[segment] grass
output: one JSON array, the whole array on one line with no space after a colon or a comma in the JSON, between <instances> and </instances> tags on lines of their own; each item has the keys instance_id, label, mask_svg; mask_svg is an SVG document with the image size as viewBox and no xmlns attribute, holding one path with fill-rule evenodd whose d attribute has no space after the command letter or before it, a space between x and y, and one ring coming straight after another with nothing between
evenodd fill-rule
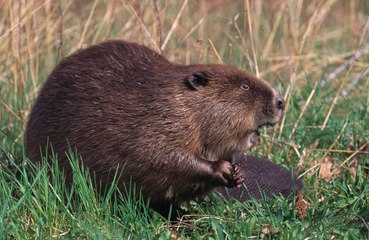
<instances>
[{"instance_id":1,"label":"grass","mask_svg":"<svg viewBox=\"0 0 369 240\"><path fill-rule=\"evenodd\" d=\"M369 4L365 1L287 1L246 1L241 2L211 1L107 1L101 0L17 1L3 0L0 12L0 236L6 239L51 238L126 239L246 239L369 239L369 77L369 29ZM242 202L224 200L215 193L201 202L191 202L185 206L192 214L178 223L172 224L146 208L142 200L127 198L127 193L120 193L113 184L104 196L98 196L91 187L93 182L87 173L75 165L75 177L71 188L67 188L55 161L51 167L45 164L33 166L25 157L23 145L23 134L29 112L41 84L58 61L78 48L111 38L117 38L142 43L161 52L172 61L183 63L229 63L251 72L270 82L284 92L287 105L286 114L281 124L272 129L265 130L262 135L263 144L252 153L270 159L294 171L302 177L305 185L304 198L307 204L306 217L302 218L298 213L295 200L291 202L283 199ZM77 155L70 151L71 163L77 162ZM51 182L46 174L51 170L55 176Z\"/></svg>"}]
</instances>

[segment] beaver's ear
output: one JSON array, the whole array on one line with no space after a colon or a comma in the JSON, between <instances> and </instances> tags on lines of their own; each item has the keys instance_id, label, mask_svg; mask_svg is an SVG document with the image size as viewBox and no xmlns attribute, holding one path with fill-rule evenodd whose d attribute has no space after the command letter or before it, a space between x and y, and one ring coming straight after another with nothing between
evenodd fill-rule
<instances>
[{"instance_id":1,"label":"beaver's ear","mask_svg":"<svg viewBox=\"0 0 369 240\"><path fill-rule=\"evenodd\" d=\"M205 86L208 84L208 80L206 75L204 73L200 72L196 72L191 75L187 77L186 82L188 87L192 90L199 90L200 87L204 87Z\"/></svg>"}]
</instances>

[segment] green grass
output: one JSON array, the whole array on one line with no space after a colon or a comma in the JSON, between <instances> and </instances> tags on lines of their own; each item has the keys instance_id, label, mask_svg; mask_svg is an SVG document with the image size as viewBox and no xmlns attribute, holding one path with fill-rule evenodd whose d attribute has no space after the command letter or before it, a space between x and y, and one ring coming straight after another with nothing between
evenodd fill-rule
<instances>
[{"instance_id":1,"label":"green grass","mask_svg":"<svg viewBox=\"0 0 369 240\"><path fill-rule=\"evenodd\" d=\"M369 145L369 75L362 76L356 84L354 79L369 68L369 50L361 51L369 43L366 25L369 14L369 5L364 1L286 1L250 1L251 32L249 28L246 1L230 4L216 1L188 2L162 54L179 63L216 63L221 60L256 74L256 64L261 76L286 94L287 107L284 121L280 125L262 132L262 145L251 154L262 156L290 169L302 176L304 184L304 198L308 205L306 218L301 218L296 209L296 200L288 201L282 198L248 202L226 201L214 193L203 201L187 203L184 207L191 214L178 223L171 223L146 207L145 203L138 197L133 188L129 193L121 193L114 184L101 196L92 187L94 181L87 172L78 167L76 153L69 153L74 170L73 181L68 189L55 160L51 166L46 163L34 165L28 161L24 153L23 136L28 114L40 86L62 55L67 55L80 45L88 45L110 38L118 38L143 43L154 48L154 44L161 46L173 25L183 2L159 1L143 1L139 4L110 1L96 1L96 9L90 1L81 1L82 7L73 1L66 0L49 6L46 2L27 1L20 6L12 1L3 2L0 12L0 220L0 237L7 239L49 239L53 238L82 239L229 239L369 239ZM358 50L363 55L331 80L328 75L346 63ZM323 160L331 164L332 176L321 171L325 164ZM154 3L157 4L161 21L158 21ZM270 50L265 50L271 38ZM19 21L24 23L17 32ZM346 89L347 95L337 94ZM209 43L208 38L214 43L214 49ZM254 60L253 47L257 64ZM278 14L282 14L278 22Z\"/></svg>"},{"instance_id":2,"label":"green grass","mask_svg":"<svg viewBox=\"0 0 369 240\"><path fill-rule=\"evenodd\" d=\"M53 238L58 237L73 238L105 239L116 238L125 239L129 238L140 239L170 239L170 231L175 231L177 235L197 239L204 237L208 239L235 239L258 236L262 238L299 239L313 238L326 239L330 236L335 236L346 239L364 239L368 237L369 206L368 159L364 159L356 168L357 173L355 177L348 171L343 170L340 176L328 182L319 179L317 173L305 178L305 199L309 204L306 219L299 219L295 207L296 201L290 202L284 199L241 202L234 201L229 202L214 194L202 202L193 202L184 207L192 214L181 222L172 225L157 214L147 209L142 200L129 198L133 193L120 193L115 184L110 187L104 196L100 196L94 191L93 182L87 173L81 170L76 163L78 158L75 154L70 153L75 174L70 188L66 189L62 172L58 169L56 160L51 167L45 162L40 166L24 161L22 165L17 165L14 159L9 156L9 167L3 169L0 175L0 196L2 209L0 219L0 228L2 233L9 238L25 239L32 238ZM276 157L286 164L285 158L287 151L280 149ZM271 228L271 235L265 235L262 230ZM47 176L52 171L52 182Z\"/></svg>"}]
</instances>

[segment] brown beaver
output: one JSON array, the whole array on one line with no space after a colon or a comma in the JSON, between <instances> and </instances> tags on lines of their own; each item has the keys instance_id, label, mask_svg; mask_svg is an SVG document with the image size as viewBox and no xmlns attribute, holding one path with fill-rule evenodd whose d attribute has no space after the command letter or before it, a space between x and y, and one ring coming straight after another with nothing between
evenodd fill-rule
<instances>
[{"instance_id":1,"label":"brown beaver","mask_svg":"<svg viewBox=\"0 0 369 240\"><path fill-rule=\"evenodd\" d=\"M58 156L59 166L65 169L67 182L72 176L70 165L65 153L69 145L81 155L84 164L102 184L108 185L116 169L123 168L123 174L119 182L122 189L132 180L141 191L144 199L150 199L151 206L164 214L171 204L176 207L182 202L202 196L218 186L241 185L243 179L237 168L233 169L230 162L231 157L234 153L242 151L250 143L250 138L261 126L277 124L283 114L284 102L280 94L266 83L243 71L228 65L181 65L172 63L158 53L143 46L123 41L108 41L79 51L63 59L46 80L32 109L26 131L26 150L29 158L34 161L40 160L40 146L45 149L48 139Z\"/></svg>"}]
</instances>

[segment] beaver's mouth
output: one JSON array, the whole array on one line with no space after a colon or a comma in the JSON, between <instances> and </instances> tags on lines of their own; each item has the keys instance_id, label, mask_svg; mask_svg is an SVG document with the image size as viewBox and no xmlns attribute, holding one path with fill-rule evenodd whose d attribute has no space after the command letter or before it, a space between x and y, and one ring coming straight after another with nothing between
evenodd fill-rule
<instances>
[{"instance_id":1,"label":"beaver's mouth","mask_svg":"<svg viewBox=\"0 0 369 240\"><path fill-rule=\"evenodd\" d=\"M278 124L279 123L279 119L278 121L269 121L259 125L258 126L256 130L256 131L260 131L261 130L259 129L272 127Z\"/></svg>"},{"instance_id":2,"label":"beaver's mouth","mask_svg":"<svg viewBox=\"0 0 369 240\"><path fill-rule=\"evenodd\" d=\"M260 135L260 133L261 129L270 127L274 126L278 123L279 123L280 118L276 118L274 119L264 119L263 121L259 121L259 125L256 125L254 129L249 129L242 135L241 139L237 142L236 149L242 151L251 149L261 144Z\"/></svg>"},{"instance_id":3,"label":"beaver's mouth","mask_svg":"<svg viewBox=\"0 0 369 240\"><path fill-rule=\"evenodd\" d=\"M277 124L277 123L270 122L266 122L266 123L261 124L255 129L249 132L247 136L246 146L244 146L248 149L252 148L255 146L260 145L260 131L262 128L266 128L271 127Z\"/></svg>"},{"instance_id":4,"label":"beaver's mouth","mask_svg":"<svg viewBox=\"0 0 369 240\"><path fill-rule=\"evenodd\" d=\"M277 120L263 122L262 124L258 125L256 130L258 131L260 129L264 127L270 127L275 126L278 122L279 124L279 120L281 119L277 119Z\"/></svg>"}]
</instances>

